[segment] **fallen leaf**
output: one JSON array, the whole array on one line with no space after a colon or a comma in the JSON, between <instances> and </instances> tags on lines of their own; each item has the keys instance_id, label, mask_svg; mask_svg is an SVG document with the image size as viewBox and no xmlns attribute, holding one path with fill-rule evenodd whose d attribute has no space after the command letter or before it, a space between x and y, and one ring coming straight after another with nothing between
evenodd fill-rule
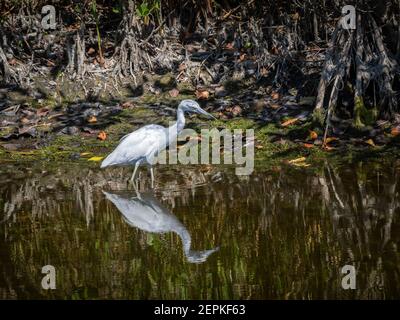
<instances>
[{"instance_id":1,"label":"fallen leaf","mask_svg":"<svg viewBox=\"0 0 400 320\"><path fill-rule=\"evenodd\" d=\"M91 152L84 152L79 155L83 157L86 156L87 156L91 154Z\"/></svg>"},{"instance_id":2,"label":"fallen leaf","mask_svg":"<svg viewBox=\"0 0 400 320\"><path fill-rule=\"evenodd\" d=\"M328 144L334 141L338 141L339 139L335 137L328 137L327 139L326 137L325 144Z\"/></svg>"},{"instance_id":3,"label":"fallen leaf","mask_svg":"<svg viewBox=\"0 0 400 320\"><path fill-rule=\"evenodd\" d=\"M91 54L95 53L95 49L92 47L90 47L87 52L88 55L93 55Z\"/></svg>"},{"instance_id":4,"label":"fallen leaf","mask_svg":"<svg viewBox=\"0 0 400 320\"><path fill-rule=\"evenodd\" d=\"M308 149L310 149L314 147L314 144L304 143L303 146Z\"/></svg>"},{"instance_id":5,"label":"fallen leaf","mask_svg":"<svg viewBox=\"0 0 400 320\"><path fill-rule=\"evenodd\" d=\"M310 135L309 136L311 140L316 140L318 138L318 134L314 131L310 131Z\"/></svg>"},{"instance_id":6,"label":"fallen leaf","mask_svg":"<svg viewBox=\"0 0 400 320\"><path fill-rule=\"evenodd\" d=\"M306 157L302 157L295 159L287 161L291 164L294 164L304 162L306 161Z\"/></svg>"},{"instance_id":7,"label":"fallen leaf","mask_svg":"<svg viewBox=\"0 0 400 320\"><path fill-rule=\"evenodd\" d=\"M366 141L365 140L366 144L367 144L371 146L375 147L376 145L372 139L370 139Z\"/></svg>"},{"instance_id":8,"label":"fallen leaf","mask_svg":"<svg viewBox=\"0 0 400 320\"><path fill-rule=\"evenodd\" d=\"M89 158L88 161L98 162L102 160L104 157L96 156Z\"/></svg>"},{"instance_id":9,"label":"fallen leaf","mask_svg":"<svg viewBox=\"0 0 400 320\"><path fill-rule=\"evenodd\" d=\"M298 120L299 122L299 118L293 118L291 119L290 119L282 123L281 126L285 127L295 124Z\"/></svg>"},{"instance_id":10,"label":"fallen leaf","mask_svg":"<svg viewBox=\"0 0 400 320\"><path fill-rule=\"evenodd\" d=\"M400 128L398 127L394 127L391 131L391 135L394 137L396 137L400 135Z\"/></svg>"},{"instance_id":11,"label":"fallen leaf","mask_svg":"<svg viewBox=\"0 0 400 320\"><path fill-rule=\"evenodd\" d=\"M175 88L169 91L169 95L172 97L177 97L179 94L180 93L178 89Z\"/></svg>"},{"instance_id":12,"label":"fallen leaf","mask_svg":"<svg viewBox=\"0 0 400 320\"><path fill-rule=\"evenodd\" d=\"M102 141L106 140L107 136L106 132L104 131L100 131L97 137L98 139Z\"/></svg>"},{"instance_id":13,"label":"fallen leaf","mask_svg":"<svg viewBox=\"0 0 400 320\"><path fill-rule=\"evenodd\" d=\"M197 99L201 100L205 100L209 99L210 93L206 90L196 90L195 94L196 94Z\"/></svg>"},{"instance_id":14,"label":"fallen leaf","mask_svg":"<svg viewBox=\"0 0 400 320\"><path fill-rule=\"evenodd\" d=\"M280 94L277 92L272 92L271 94L271 98L275 100L278 100L280 98Z\"/></svg>"},{"instance_id":15,"label":"fallen leaf","mask_svg":"<svg viewBox=\"0 0 400 320\"><path fill-rule=\"evenodd\" d=\"M90 116L88 120L89 123L96 123L97 122L97 118L94 116Z\"/></svg>"}]
</instances>

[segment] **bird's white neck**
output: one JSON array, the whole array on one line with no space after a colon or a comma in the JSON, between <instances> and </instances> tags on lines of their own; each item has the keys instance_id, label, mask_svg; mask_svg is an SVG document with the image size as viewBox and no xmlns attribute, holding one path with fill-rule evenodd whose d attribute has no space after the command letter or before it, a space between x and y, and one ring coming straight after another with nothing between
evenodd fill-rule
<instances>
[{"instance_id":1,"label":"bird's white neck","mask_svg":"<svg viewBox=\"0 0 400 320\"><path fill-rule=\"evenodd\" d=\"M181 238L181 239L183 246L184 251L187 256L190 254L191 242L191 237L187 229L182 225L181 225L173 231Z\"/></svg>"},{"instance_id":2,"label":"bird's white neck","mask_svg":"<svg viewBox=\"0 0 400 320\"><path fill-rule=\"evenodd\" d=\"M178 135L184 128L185 124L185 120L184 111L179 107L177 111L177 121L176 123Z\"/></svg>"},{"instance_id":3,"label":"bird's white neck","mask_svg":"<svg viewBox=\"0 0 400 320\"><path fill-rule=\"evenodd\" d=\"M173 143L181 132L185 126L185 114L183 110L179 107L178 106L177 117L176 122L171 126L168 129L168 140L167 145L169 145Z\"/></svg>"},{"instance_id":4,"label":"bird's white neck","mask_svg":"<svg viewBox=\"0 0 400 320\"><path fill-rule=\"evenodd\" d=\"M179 107L178 106L177 115L177 121L168 129L169 133L169 139L168 144L171 144L177 137L182 131L184 129L185 123L184 111Z\"/></svg>"}]
</instances>

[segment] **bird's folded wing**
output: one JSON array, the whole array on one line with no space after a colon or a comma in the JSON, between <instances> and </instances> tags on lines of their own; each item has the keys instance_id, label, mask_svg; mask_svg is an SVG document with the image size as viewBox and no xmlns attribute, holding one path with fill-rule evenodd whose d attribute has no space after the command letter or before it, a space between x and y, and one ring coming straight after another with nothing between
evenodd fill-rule
<instances>
[{"instance_id":1,"label":"bird's folded wing","mask_svg":"<svg viewBox=\"0 0 400 320\"><path fill-rule=\"evenodd\" d=\"M117 147L105 160L105 165L129 164L141 159L148 157L156 152L161 142L165 140L166 131L164 127L155 125L149 125L151 126L146 126L127 135L122 138L120 143Z\"/></svg>"}]
</instances>

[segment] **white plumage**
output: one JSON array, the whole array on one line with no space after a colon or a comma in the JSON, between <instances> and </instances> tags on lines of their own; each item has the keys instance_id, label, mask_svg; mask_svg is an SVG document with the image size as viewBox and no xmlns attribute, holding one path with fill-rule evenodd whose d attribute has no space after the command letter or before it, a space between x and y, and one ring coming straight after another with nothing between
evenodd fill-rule
<instances>
[{"instance_id":1,"label":"white plumage","mask_svg":"<svg viewBox=\"0 0 400 320\"><path fill-rule=\"evenodd\" d=\"M136 198L129 194L121 194L111 193L103 191L107 199L111 201L123 215L124 219L130 226L135 227L147 232L156 233L161 233L174 232L180 237L183 245L183 249L188 261L192 263L200 263L205 262L210 255L219 249L218 247L213 249L201 251L195 251L191 250L191 236L186 227L167 209L155 198L151 194L141 195L137 192Z\"/></svg>"},{"instance_id":2,"label":"white plumage","mask_svg":"<svg viewBox=\"0 0 400 320\"><path fill-rule=\"evenodd\" d=\"M154 186L154 176L152 166L157 155L176 139L179 133L183 130L185 123L184 112L192 112L202 114L215 119L212 115L201 109L198 103L192 100L184 100L178 105L177 116L177 120L172 126L168 128L158 125L153 124L147 125L123 137L116 149L102 161L101 168L118 165L135 165L131 180L134 180L137 168L142 164L150 165L152 186Z\"/></svg>"},{"instance_id":3,"label":"white plumage","mask_svg":"<svg viewBox=\"0 0 400 320\"><path fill-rule=\"evenodd\" d=\"M117 165L133 165L139 160L152 160L157 152L166 148L166 142L168 134L168 130L163 126L151 124L141 128L121 138L120 143L115 150L104 159L101 165L101 168Z\"/></svg>"}]
</instances>

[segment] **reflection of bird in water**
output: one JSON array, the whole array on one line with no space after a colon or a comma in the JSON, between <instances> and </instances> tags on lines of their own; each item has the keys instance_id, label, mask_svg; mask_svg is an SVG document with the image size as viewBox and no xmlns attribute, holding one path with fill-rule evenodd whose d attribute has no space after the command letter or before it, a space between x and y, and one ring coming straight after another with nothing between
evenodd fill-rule
<instances>
[{"instance_id":1,"label":"reflection of bird in water","mask_svg":"<svg viewBox=\"0 0 400 320\"><path fill-rule=\"evenodd\" d=\"M150 166L152 186L154 188L154 175L152 166L157 155L175 140L179 134L183 129L185 125L185 112L202 114L215 119L212 115L201 109L198 103L192 100L184 100L178 105L177 116L177 120L174 125L167 128L162 126L153 124L147 125L123 137L114 151L102 161L101 168L117 165L135 165L134 171L130 180L133 181L138 167L142 163Z\"/></svg>"},{"instance_id":2,"label":"reflection of bird in water","mask_svg":"<svg viewBox=\"0 0 400 320\"><path fill-rule=\"evenodd\" d=\"M181 238L185 255L190 263L201 263L206 261L211 254L218 250L218 247L210 250L200 251L195 251L191 250L191 237L185 226L153 196L148 194L142 195L138 193L136 197L132 197L132 195L122 195L103 191L107 199L111 201L118 209L122 214L126 222L130 225L138 228L147 232L160 233L175 232Z\"/></svg>"}]
</instances>

